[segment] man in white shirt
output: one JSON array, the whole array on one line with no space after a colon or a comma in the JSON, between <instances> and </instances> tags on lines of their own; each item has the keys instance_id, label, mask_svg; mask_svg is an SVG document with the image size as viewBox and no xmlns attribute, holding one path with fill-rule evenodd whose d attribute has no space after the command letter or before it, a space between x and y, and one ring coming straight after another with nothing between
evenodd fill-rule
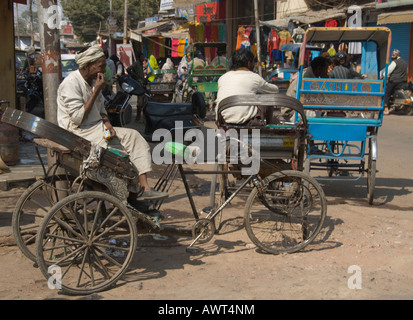
<instances>
[{"instance_id":1,"label":"man in white shirt","mask_svg":"<svg viewBox=\"0 0 413 320\"><path fill-rule=\"evenodd\" d=\"M218 81L218 90L216 103L218 112L220 102L224 99L231 96L253 94L261 93L265 94L278 93L279 91L278 87L265 81L261 76L253 72L254 57L253 53L249 50L242 48L234 52L232 59L232 70L221 76ZM222 111L222 116L225 121L232 124L259 125L263 125L273 123L272 114L273 116L273 108L267 108L259 106L235 106Z\"/></svg>"},{"instance_id":2,"label":"man in white shirt","mask_svg":"<svg viewBox=\"0 0 413 320\"><path fill-rule=\"evenodd\" d=\"M152 170L151 164L152 164L149 145L138 131L131 129L118 127L114 128L109 121L104 105L104 100L101 90L105 87L106 83L103 73L106 67L106 61L103 50L98 46L93 46L76 54L76 60L80 68L66 77L59 87L57 101L58 105L57 116L59 126L84 138L104 148L111 147L115 149L122 149L126 151L139 176L139 182L144 191L138 198L138 190L130 193L128 201L133 205L135 201L154 200L159 200L167 197L167 193L158 192L149 187L146 174ZM107 129L110 133L110 139L104 139L104 133Z\"/></svg>"}]
</instances>

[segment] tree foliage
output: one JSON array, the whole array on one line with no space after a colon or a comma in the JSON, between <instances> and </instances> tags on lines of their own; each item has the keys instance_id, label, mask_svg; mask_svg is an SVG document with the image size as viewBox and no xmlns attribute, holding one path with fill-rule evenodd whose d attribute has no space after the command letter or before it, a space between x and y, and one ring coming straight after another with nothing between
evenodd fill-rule
<instances>
[{"instance_id":1,"label":"tree foliage","mask_svg":"<svg viewBox=\"0 0 413 320\"><path fill-rule=\"evenodd\" d=\"M98 30L104 32L108 30L107 23L110 13L110 0L62 0L63 13L71 21L75 35L79 36L82 41L93 41L96 37ZM160 4L160 0L128 0L128 28L133 29L137 27L138 22L154 15L159 11ZM123 32L124 10L125 0L112 0L112 15L117 21L118 30Z\"/></svg>"}]
</instances>

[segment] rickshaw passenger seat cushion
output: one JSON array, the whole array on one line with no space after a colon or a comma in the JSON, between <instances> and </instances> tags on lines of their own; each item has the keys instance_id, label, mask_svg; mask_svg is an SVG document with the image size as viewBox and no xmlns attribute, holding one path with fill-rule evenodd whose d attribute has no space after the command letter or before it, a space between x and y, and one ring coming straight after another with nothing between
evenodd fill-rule
<instances>
[{"instance_id":1,"label":"rickshaw passenger seat cushion","mask_svg":"<svg viewBox=\"0 0 413 320\"><path fill-rule=\"evenodd\" d=\"M174 155L184 155L186 147L185 145L177 142L169 142L165 143L165 150Z\"/></svg>"},{"instance_id":2,"label":"rickshaw passenger seat cushion","mask_svg":"<svg viewBox=\"0 0 413 320\"><path fill-rule=\"evenodd\" d=\"M149 101L145 109L145 113L149 115L160 116L164 116L185 115L191 115L193 110L192 105L191 103L161 103Z\"/></svg>"}]
</instances>

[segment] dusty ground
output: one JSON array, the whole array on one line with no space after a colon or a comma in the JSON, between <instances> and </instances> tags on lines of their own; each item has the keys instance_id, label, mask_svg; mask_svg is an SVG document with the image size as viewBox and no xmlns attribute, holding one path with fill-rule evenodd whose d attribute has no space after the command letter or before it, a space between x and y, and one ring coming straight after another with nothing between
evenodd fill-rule
<instances>
[{"instance_id":1,"label":"dusty ground","mask_svg":"<svg viewBox=\"0 0 413 320\"><path fill-rule=\"evenodd\" d=\"M0 253L0 299L22 300L57 299L81 299L198 300L211 299L215 300L338 299L413 299L413 236L411 232L413 224L413 192L410 133L413 117L388 116L380 135L380 144L375 204L369 207L365 197L367 180L363 178L356 182L331 182L322 184L328 200L328 214L321 236L302 252L277 256L260 253L252 244L242 226L243 204L242 199L234 203L224 214L224 229L208 243L200 246L201 250L191 253L185 251L191 239L185 236L168 235L168 240L157 240L151 235L143 235L129 272L113 289L86 297L66 296L48 288L46 280L32 262L23 256L11 240L3 239ZM190 226L192 222L189 207L181 181L177 180L171 189L172 197L164 206L164 223ZM200 175L190 179L198 211L209 204L209 191L210 175ZM0 226L10 224L10 214L19 195L23 190L16 189L0 193ZM354 280L356 275L360 275L359 281ZM391 139L397 135L399 139Z\"/></svg>"}]
</instances>

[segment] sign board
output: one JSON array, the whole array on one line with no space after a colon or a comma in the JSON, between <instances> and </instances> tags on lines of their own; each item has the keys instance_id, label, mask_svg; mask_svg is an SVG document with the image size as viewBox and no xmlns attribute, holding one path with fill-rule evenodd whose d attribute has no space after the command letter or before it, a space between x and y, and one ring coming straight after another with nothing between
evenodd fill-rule
<instances>
[{"instance_id":1,"label":"sign board","mask_svg":"<svg viewBox=\"0 0 413 320\"><path fill-rule=\"evenodd\" d=\"M109 18L108 21L108 29L109 33L113 33L117 31L117 20L114 18Z\"/></svg>"},{"instance_id":2,"label":"sign board","mask_svg":"<svg viewBox=\"0 0 413 320\"><path fill-rule=\"evenodd\" d=\"M177 8L177 16L180 17L189 18L194 17L194 7L192 6L187 7Z\"/></svg>"},{"instance_id":3,"label":"sign board","mask_svg":"<svg viewBox=\"0 0 413 320\"><path fill-rule=\"evenodd\" d=\"M67 24L67 25L62 26L61 33L64 35L73 35L73 28L72 26Z\"/></svg>"},{"instance_id":4,"label":"sign board","mask_svg":"<svg viewBox=\"0 0 413 320\"><path fill-rule=\"evenodd\" d=\"M161 0L160 3L160 11L175 9L173 7L173 2L175 1L171 0Z\"/></svg>"},{"instance_id":5,"label":"sign board","mask_svg":"<svg viewBox=\"0 0 413 320\"><path fill-rule=\"evenodd\" d=\"M145 26L149 26L158 22L158 17L156 16L152 16L154 17L146 18L145 19Z\"/></svg>"},{"instance_id":6,"label":"sign board","mask_svg":"<svg viewBox=\"0 0 413 320\"><path fill-rule=\"evenodd\" d=\"M132 45L130 44L117 44L116 47L116 54L119 59L125 68L127 68L132 65L133 61L132 54Z\"/></svg>"},{"instance_id":7,"label":"sign board","mask_svg":"<svg viewBox=\"0 0 413 320\"><path fill-rule=\"evenodd\" d=\"M198 5L196 7L196 13L198 22L204 23L222 19L225 18L225 2L211 2L213 3L209 3Z\"/></svg>"},{"instance_id":8,"label":"sign board","mask_svg":"<svg viewBox=\"0 0 413 320\"><path fill-rule=\"evenodd\" d=\"M376 8L380 8L395 7L407 5L411 5L413 4L413 0L376 0Z\"/></svg>"}]
</instances>

